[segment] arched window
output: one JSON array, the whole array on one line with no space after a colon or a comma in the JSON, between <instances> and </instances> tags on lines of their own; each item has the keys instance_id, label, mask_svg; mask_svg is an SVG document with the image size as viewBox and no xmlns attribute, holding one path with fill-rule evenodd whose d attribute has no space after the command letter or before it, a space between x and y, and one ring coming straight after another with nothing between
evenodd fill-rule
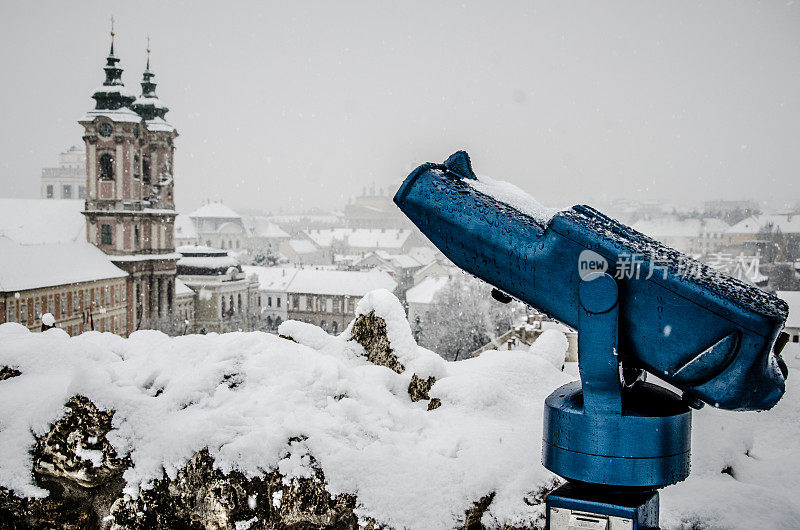
<instances>
[{"instance_id":1,"label":"arched window","mask_svg":"<svg viewBox=\"0 0 800 530\"><path fill-rule=\"evenodd\" d=\"M110 154L106 153L101 155L99 160L100 170L100 178L105 179L114 179L114 159Z\"/></svg>"},{"instance_id":2,"label":"arched window","mask_svg":"<svg viewBox=\"0 0 800 530\"><path fill-rule=\"evenodd\" d=\"M150 182L150 174L151 170L150 167L150 159L148 156L144 156L142 164L142 178L143 182L148 183Z\"/></svg>"}]
</instances>

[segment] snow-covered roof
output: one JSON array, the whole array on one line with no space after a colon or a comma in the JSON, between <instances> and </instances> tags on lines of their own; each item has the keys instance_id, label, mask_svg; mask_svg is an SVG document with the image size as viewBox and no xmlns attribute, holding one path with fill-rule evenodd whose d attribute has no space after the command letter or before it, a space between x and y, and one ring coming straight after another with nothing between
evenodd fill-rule
<instances>
[{"instance_id":1,"label":"snow-covered roof","mask_svg":"<svg viewBox=\"0 0 800 530\"><path fill-rule=\"evenodd\" d=\"M384 249L396 249L402 247L411 234L411 230L405 229L365 229L336 228L332 229L323 229L305 230L304 234L321 247L329 247L335 243L339 242L350 247Z\"/></svg>"},{"instance_id":2,"label":"snow-covered roof","mask_svg":"<svg viewBox=\"0 0 800 530\"><path fill-rule=\"evenodd\" d=\"M235 219L241 219L241 216L229 207L220 202L214 202L212 203L207 203L189 214L188 217L193 218L212 218Z\"/></svg>"},{"instance_id":3,"label":"snow-covered roof","mask_svg":"<svg viewBox=\"0 0 800 530\"><path fill-rule=\"evenodd\" d=\"M194 291L189 287L180 279L176 277L175 282L175 293L177 297L184 296L189 296L194 295Z\"/></svg>"},{"instance_id":4,"label":"snow-covered roof","mask_svg":"<svg viewBox=\"0 0 800 530\"><path fill-rule=\"evenodd\" d=\"M243 218L244 224L251 236L265 238L280 239L284 238L286 239L290 238L290 235L276 224L270 221L268 218L259 216L249 216Z\"/></svg>"},{"instance_id":5,"label":"snow-covered roof","mask_svg":"<svg viewBox=\"0 0 800 530\"><path fill-rule=\"evenodd\" d=\"M774 230L780 229L781 233L800 233L800 215L796 214L757 214L749 217L730 227L726 233L739 234L755 234L764 230L767 226L771 224Z\"/></svg>"},{"instance_id":6,"label":"snow-covered roof","mask_svg":"<svg viewBox=\"0 0 800 530\"><path fill-rule=\"evenodd\" d=\"M142 117L131 110L124 107L116 110L90 110L78 121L83 122L89 122L98 117L105 117L116 122L139 123L142 121Z\"/></svg>"},{"instance_id":7,"label":"snow-covered roof","mask_svg":"<svg viewBox=\"0 0 800 530\"><path fill-rule=\"evenodd\" d=\"M146 126L149 131L160 132L172 132L176 129L165 120L157 116L156 118L146 121Z\"/></svg>"},{"instance_id":8,"label":"snow-covered roof","mask_svg":"<svg viewBox=\"0 0 800 530\"><path fill-rule=\"evenodd\" d=\"M194 223L190 217L184 214L180 214L176 216L174 224L174 234L176 238L187 238L196 239L198 236Z\"/></svg>"},{"instance_id":9,"label":"snow-covered roof","mask_svg":"<svg viewBox=\"0 0 800 530\"><path fill-rule=\"evenodd\" d=\"M308 254L316 252L319 250L311 241L299 239L293 239L288 241L289 245L295 253L300 254Z\"/></svg>"},{"instance_id":10,"label":"snow-covered roof","mask_svg":"<svg viewBox=\"0 0 800 530\"><path fill-rule=\"evenodd\" d=\"M387 273L374 269L367 272L355 271L322 270L310 269L299 269L286 288L287 292L326 295L362 296L375 289L386 289L393 292L397 284Z\"/></svg>"},{"instance_id":11,"label":"snow-covered roof","mask_svg":"<svg viewBox=\"0 0 800 530\"><path fill-rule=\"evenodd\" d=\"M655 239L666 237L699 237L701 232L701 221L698 219L685 219L681 220L676 218L667 217L647 220L640 220L633 224L632 228Z\"/></svg>"},{"instance_id":12,"label":"snow-covered roof","mask_svg":"<svg viewBox=\"0 0 800 530\"><path fill-rule=\"evenodd\" d=\"M247 275L256 274L259 281L259 289L267 291L278 291L285 292L289 283L294 277L299 269L287 267L243 266L243 270Z\"/></svg>"},{"instance_id":13,"label":"snow-covered roof","mask_svg":"<svg viewBox=\"0 0 800 530\"><path fill-rule=\"evenodd\" d=\"M422 246L414 247L408 250L408 255L410 256L421 264L425 265L434 262L436 258L436 250L430 247Z\"/></svg>"},{"instance_id":14,"label":"snow-covered roof","mask_svg":"<svg viewBox=\"0 0 800 530\"><path fill-rule=\"evenodd\" d=\"M206 253L222 255L228 255L228 252L225 250L215 248L203 245L182 245L175 250L182 254L187 254Z\"/></svg>"},{"instance_id":15,"label":"snow-covered roof","mask_svg":"<svg viewBox=\"0 0 800 530\"><path fill-rule=\"evenodd\" d=\"M86 220L82 213L85 201L79 200L17 199L0 199L0 236L4 236L18 243L27 244L86 242Z\"/></svg>"},{"instance_id":16,"label":"snow-covered roof","mask_svg":"<svg viewBox=\"0 0 800 530\"><path fill-rule=\"evenodd\" d=\"M436 293L448 283L449 279L448 277L428 277L415 286L406 291L406 302L420 304L431 304L436 294Z\"/></svg>"},{"instance_id":17,"label":"snow-covered roof","mask_svg":"<svg viewBox=\"0 0 800 530\"><path fill-rule=\"evenodd\" d=\"M93 245L86 242L31 244L20 244L4 237L0 237L0 254L2 261L0 268L0 293L71 284L82 282L126 277L127 273L113 264L107 255Z\"/></svg>"},{"instance_id":18,"label":"snow-covered roof","mask_svg":"<svg viewBox=\"0 0 800 530\"><path fill-rule=\"evenodd\" d=\"M800 291L776 291L776 296L786 301L789 307L789 313L785 325L788 328L800 328Z\"/></svg>"}]
</instances>

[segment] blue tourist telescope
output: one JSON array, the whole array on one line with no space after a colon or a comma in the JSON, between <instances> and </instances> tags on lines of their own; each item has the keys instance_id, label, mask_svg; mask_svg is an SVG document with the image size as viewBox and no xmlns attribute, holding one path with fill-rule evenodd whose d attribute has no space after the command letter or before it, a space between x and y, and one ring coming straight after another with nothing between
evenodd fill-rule
<instances>
[{"instance_id":1,"label":"blue tourist telescope","mask_svg":"<svg viewBox=\"0 0 800 530\"><path fill-rule=\"evenodd\" d=\"M767 410L783 396L787 369L779 354L787 339L781 331L789 311L785 301L723 274L613 220L589 206L577 206L550 214L530 199L492 181L478 181L466 152L458 151L442 164L424 163L408 176L393 199L400 209L454 264L494 286L496 299L506 301L514 297L578 330L579 380L556 389L545 402L542 460L545 467L569 481L546 498L549 528L654 528L658 526L658 488L686 479L690 469L691 409L707 404L726 410ZM678 392L645 381L648 372L675 388Z\"/></svg>"}]
</instances>

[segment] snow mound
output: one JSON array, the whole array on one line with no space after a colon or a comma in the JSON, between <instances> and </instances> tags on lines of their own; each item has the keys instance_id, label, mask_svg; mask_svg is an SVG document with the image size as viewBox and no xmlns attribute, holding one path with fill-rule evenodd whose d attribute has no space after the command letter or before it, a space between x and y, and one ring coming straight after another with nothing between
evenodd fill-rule
<instances>
[{"instance_id":1,"label":"snow mound","mask_svg":"<svg viewBox=\"0 0 800 530\"><path fill-rule=\"evenodd\" d=\"M556 329L546 329L531 345L528 351L546 360L559 370L563 368L569 346L568 340L564 333Z\"/></svg>"},{"instance_id":2,"label":"snow mound","mask_svg":"<svg viewBox=\"0 0 800 530\"><path fill-rule=\"evenodd\" d=\"M318 332L315 327L293 322L280 327L293 341L262 332L195 335L171 338L157 331L136 331L127 340L113 334L90 332L73 338L58 330L32 334L18 324L0 324L0 369L7 366L22 373L0 381L0 484L21 496L42 497L48 493L33 483L31 452L36 442L65 411L65 403L74 395L84 395L101 408L114 411L113 428L106 437L120 457L129 456L133 465L125 472L126 494L135 497L165 475L173 478L195 453L206 448L222 472L237 470L252 478L277 470L288 479L314 476L315 461L332 495L348 493L357 497L356 514L393 528L446 529L457 527L467 509L486 495L495 494L481 522L489 528L541 526L543 507L538 497L557 479L540 464L543 401L549 393L573 377L555 367L551 359L563 354L564 342L552 334L542 336L534 351L488 351L475 358L447 363L414 343L399 302L385 290L367 295L358 305L358 315L373 313L385 320L387 339L406 369L402 374L367 361L362 346L349 339L349 329L337 337ZM789 344L785 355L790 367L786 397L770 412L734 413L705 408L694 415L693 473L686 482L662 490L662 527L667 528L800 528L800 462L796 440L800 438L798 349ZM428 394L442 405L428 411L426 401L412 402L408 392L410 377L424 367L438 378ZM83 460L94 463L98 455L81 450Z\"/></svg>"},{"instance_id":3,"label":"snow mound","mask_svg":"<svg viewBox=\"0 0 800 530\"><path fill-rule=\"evenodd\" d=\"M553 216L559 213L560 209L547 207L538 202L536 199L520 188L513 184L508 182L496 180L482 175L478 180L468 179L464 181L478 191L499 201L507 204L519 211L530 216L544 227L548 225Z\"/></svg>"}]
</instances>

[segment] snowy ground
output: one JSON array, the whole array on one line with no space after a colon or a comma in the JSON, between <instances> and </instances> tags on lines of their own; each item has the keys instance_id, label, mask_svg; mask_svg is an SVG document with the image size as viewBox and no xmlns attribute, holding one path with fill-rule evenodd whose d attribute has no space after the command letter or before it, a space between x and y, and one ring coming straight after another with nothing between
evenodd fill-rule
<instances>
[{"instance_id":1,"label":"snowy ground","mask_svg":"<svg viewBox=\"0 0 800 530\"><path fill-rule=\"evenodd\" d=\"M0 382L0 483L21 495L40 496L46 493L31 484L31 451L35 434L43 434L63 412L63 404L74 394L86 395L99 406L116 411L109 439L120 454L130 454L134 464L125 474L131 496L165 472L171 476L197 451L207 446L220 468L255 475L277 468L288 477L310 476L310 454L324 471L330 492L357 494L360 514L398 528L451 529L471 504L492 491L497 493L483 521L488 526L531 524L541 516L541 505L530 506L524 499L553 482L554 477L539 464L543 400L552 390L575 377L574 367L559 371L560 339L527 351L484 352L479 358L449 363L415 345L398 301L383 291L366 297L358 307L362 313L373 309L387 320L388 336L406 370L402 375L365 361L362 347L343 336L333 337L312 326L289 322L285 328L299 343L258 332L170 338L158 332L135 332L129 339L93 332L71 338L58 329L35 335L17 324L0 324L0 365L18 368L23 375ZM791 368L787 394L773 411L762 413L730 413L707 408L695 414L692 477L662 492L662 525L669 529L701 523L701 528L800 528L800 429L797 398L800 393L800 349L785 352ZM411 403L407 390L412 373L438 378L430 394L442 400L442 407L427 412L427 402ZM288 440L296 436L305 441L289 445Z\"/></svg>"}]
</instances>

